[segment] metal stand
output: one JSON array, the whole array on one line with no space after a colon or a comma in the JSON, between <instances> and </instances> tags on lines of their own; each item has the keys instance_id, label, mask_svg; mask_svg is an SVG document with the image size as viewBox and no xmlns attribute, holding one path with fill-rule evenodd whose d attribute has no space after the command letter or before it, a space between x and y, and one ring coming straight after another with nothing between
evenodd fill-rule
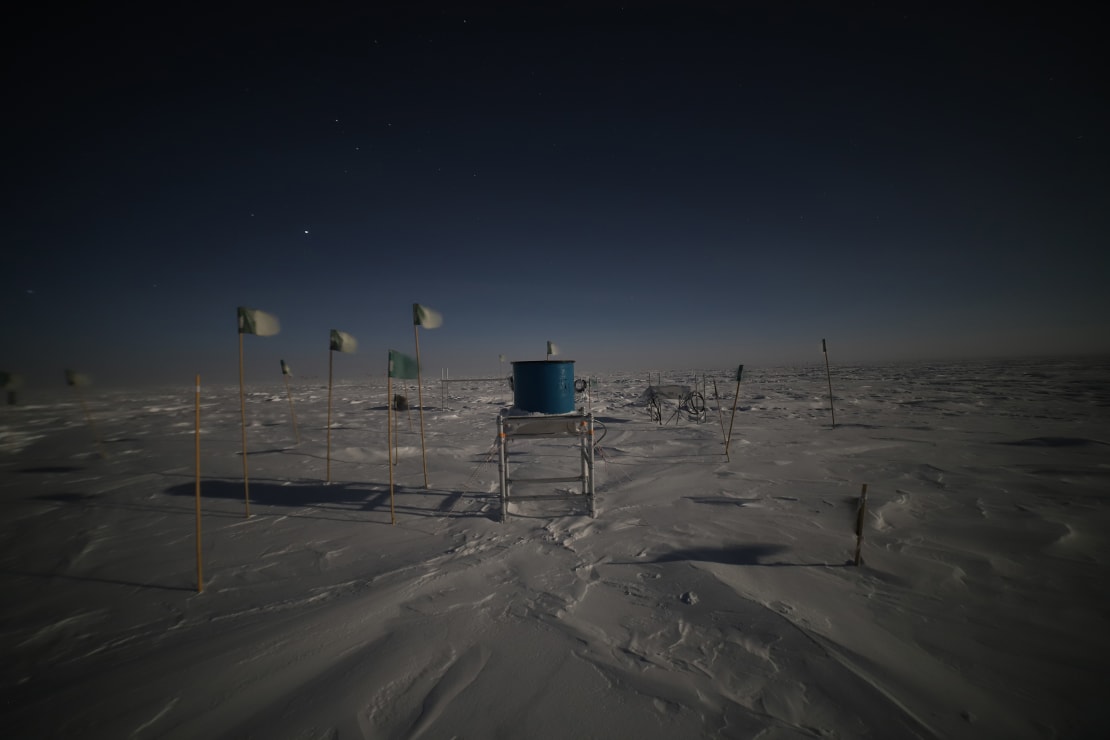
<instances>
[{"instance_id":1,"label":"metal stand","mask_svg":"<svg viewBox=\"0 0 1110 740\"><path fill-rule=\"evenodd\" d=\"M594 479L594 420L592 414L573 414L569 415L535 415L515 417L498 415L499 474L501 501L501 522L507 521L510 496L515 500L574 500L585 496L590 517L596 517ZM580 473L576 476L525 478L514 477L510 475L507 445L509 438L540 438L577 437L580 453ZM516 484L558 483L558 482L581 482L581 492L518 496L511 492Z\"/></svg>"}]
</instances>

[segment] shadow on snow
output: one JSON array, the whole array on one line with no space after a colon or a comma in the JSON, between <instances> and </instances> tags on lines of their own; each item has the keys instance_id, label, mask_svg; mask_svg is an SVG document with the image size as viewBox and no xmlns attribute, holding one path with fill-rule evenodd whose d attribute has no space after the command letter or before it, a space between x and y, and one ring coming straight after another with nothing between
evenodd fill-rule
<instances>
[{"instance_id":1,"label":"shadow on snow","mask_svg":"<svg viewBox=\"0 0 1110 740\"><path fill-rule=\"evenodd\" d=\"M362 482L354 483L330 483L315 482L293 483L251 479L249 486L250 504L260 506L277 506L310 509L314 512L329 511L349 513L353 511L386 513L390 512L390 493L388 485ZM489 506L497 497L487 493L471 493L419 487L394 485L394 509L398 514L434 517L469 517L499 519L499 506L488 512ZM203 498L242 501L245 497L243 480L201 479L201 494ZM195 497L195 482L173 485L165 490L169 495Z\"/></svg>"},{"instance_id":2,"label":"shadow on snow","mask_svg":"<svg viewBox=\"0 0 1110 740\"><path fill-rule=\"evenodd\" d=\"M800 563L777 561L767 563L766 558L789 550L789 546L774 544L758 543L754 544L719 547L697 547L671 550L656 557L635 562L612 563L629 565L656 564L678 562L701 562L743 566L791 567L847 567L850 562L836 563Z\"/></svg>"}]
</instances>

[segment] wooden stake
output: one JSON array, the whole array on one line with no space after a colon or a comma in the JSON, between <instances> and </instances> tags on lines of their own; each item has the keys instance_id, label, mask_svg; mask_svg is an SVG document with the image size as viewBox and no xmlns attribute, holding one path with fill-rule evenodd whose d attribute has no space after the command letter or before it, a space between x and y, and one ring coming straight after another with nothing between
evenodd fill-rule
<instances>
[{"instance_id":1,"label":"wooden stake","mask_svg":"<svg viewBox=\"0 0 1110 740\"><path fill-rule=\"evenodd\" d=\"M391 449L391 464L395 465L399 464L399 411L393 403L391 394L390 402L392 410L392 425L393 441Z\"/></svg>"},{"instance_id":2,"label":"wooden stake","mask_svg":"<svg viewBox=\"0 0 1110 740\"><path fill-rule=\"evenodd\" d=\"M245 517L250 517L249 498L249 479L247 453L247 439L245 419L244 367L243 354L243 332L239 332L239 389L241 413L242 447L243 473L245 505Z\"/></svg>"},{"instance_id":3,"label":"wooden stake","mask_svg":"<svg viewBox=\"0 0 1110 740\"><path fill-rule=\"evenodd\" d=\"M829 363L827 349L825 339L822 339L822 348L825 359L827 373L830 403L830 409L832 417L832 426L834 429L836 425L835 418L835 411L833 403L833 393L831 383L831 372L829 367Z\"/></svg>"},{"instance_id":4,"label":"wooden stake","mask_svg":"<svg viewBox=\"0 0 1110 740\"><path fill-rule=\"evenodd\" d=\"M283 373L287 390L287 394L289 401L293 426L295 434L295 443L299 446L300 440L293 400L289 383L289 376Z\"/></svg>"},{"instance_id":5,"label":"wooden stake","mask_svg":"<svg viewBox=\"0 0 1110 740\"><path fill-rule=\"evenodd\" d=\"M854 559L854 565L858 567L862 564L861 550L864 537L864 526L866 514L867 502L867 490L868 486L865 482L862 487L857 513L856 531L857 537Z\"/></svg>"},{"instance_id":6,"label":"wooden stake","mask_svg":"<svg viewBox=\"0 0 1110 740\"><path fill-rule=\"evenodd\" d=\"M422 452L423 470L426 490L430 488L427 469L424 424L423 406L422 399L422 390L421 363L420 356L418 324L414 323L414 333L416 357L417 369L419 415Z\"/></svg>"},{"instance_id":7,"label":"wooden stake","mask_svg":"<svg viewBox=\"0 0 1110 740\"><path fill-rule=\"evenodd\" d=\"M329 377L328 396L327 411L326 454L326 482L330 483L330 450L331 428L332 389L332 372L334 352L329 349Z\"/></svg>"},{"instance_id":8,"label":"wooden stake","mask_svg":"<svg viewBox=\"0 0 1110 740\"><path fill-rule=\"evenodd\" d=\"M729 459L729 450L737 406L741 379L743 369L743 365L739 365L737 372L736 387L729 428L725 446L726 459Z\"/></svg>"},{"instance_id":9,"label":"wooden stake","mask_svg":"<svg viewBox=\"0 0 1110 740\"><path fill-rule=\"evenodd\" d=\"M195 406L195 468L196 472L195 489L196 529L196 554L197 576L197 589L198 593L203 591L202 551L201 538L201 512L200 439L200 376L199 373L196 377Z\"/></svg>"},{"instance_id":10,"label":"wooden stake","mask_svg":"<svg viewBox=\"0 0 1110 740\"><path fill-rule=\"evenodd\" d=\"M408 430L411 434L413 430L412 424L411 403L406 402L406 408L408 424ZM407 399L411 399L411 387L407 386L407 384L402 384L402 389L405 394Z\"/></svg>"},{"instance_id":11,"label":"wooden stake","mask_svg":"<svg viewBox=\"0 0 1110 740\"><path fill-rule=\"evenodd\" d=\"M726 461L730 461L728 453L727 438L723 422L723 415L721 411L720 400L716 380L713 380L714 390L714 398L717 404L717 408L722 435L722 439L726 446L725 449Z\"/></svg>"}]
</instances>

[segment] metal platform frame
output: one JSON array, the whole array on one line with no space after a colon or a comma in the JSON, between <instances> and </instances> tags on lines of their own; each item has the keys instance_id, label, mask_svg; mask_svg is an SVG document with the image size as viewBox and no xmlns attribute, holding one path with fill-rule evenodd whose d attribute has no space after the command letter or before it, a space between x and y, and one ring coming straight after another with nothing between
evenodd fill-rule
<instances>
[{"instance_id":1,"label":"metal platform frame","mask_svg":"<svg viewBox=\"0 0 1110 740\"><path fill-rule=\"evenodd\" d=\"M584 414L512 416L498 415L499 474L501 503L501 522L507 521L510 497L514 500L576 500L585 495L590 518L596 517L594 479L594 419L592 413ZM536 478L525 478L511 477L507 445L509 438L524 439L553 438L572 437L577 438L580 454L580 475ZM512 493L514 485L548 484L546 483L579 482L582 489L580 493L517 495Z\"/></svg>"}]
</instances>

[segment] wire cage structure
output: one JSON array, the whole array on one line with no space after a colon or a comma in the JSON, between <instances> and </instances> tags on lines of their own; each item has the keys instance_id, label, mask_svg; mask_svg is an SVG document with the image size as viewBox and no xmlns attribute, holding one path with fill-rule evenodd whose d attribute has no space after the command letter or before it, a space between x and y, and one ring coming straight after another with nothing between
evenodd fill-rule
<instances>
[{"instance_id":1,"label":"wire cage structure","mask_svg":"<svg viewBox=\"0 0 1110 740\"><path fill-rule=\"evenodd\" d=\"M498 444L501 509L501 521L506 522L509 516L509 502L513 500L559 500L580 501L584 498L590 518L596 518L594 475L594 418L592 413L580 414L511 416L498 415ZM510 440L560 439L574 439L580 453L578 475L524 478L513 475L510 468L510 459L507 448ZM580 491L522 495L515 494L515 486L553 483L580 483Z\"/></svg>"},{"instance_id":2,"label":"wire cage structure","mask_svg":"<svg viewBox=\"0 0 1110 740\"><path fill-rule=\"evenodd\" d=\"M706 404L704 395L698 390L686 385L670 384L668 385L649 385L642 397L646 402L648 414L652 421L664 425L672 419L676 419L676 425L683 414L702 424L706 419ZM663 420L664 412L668 406L667 401L674 401L678 403L667 421Z\"/></svg>"}]
</instances>

